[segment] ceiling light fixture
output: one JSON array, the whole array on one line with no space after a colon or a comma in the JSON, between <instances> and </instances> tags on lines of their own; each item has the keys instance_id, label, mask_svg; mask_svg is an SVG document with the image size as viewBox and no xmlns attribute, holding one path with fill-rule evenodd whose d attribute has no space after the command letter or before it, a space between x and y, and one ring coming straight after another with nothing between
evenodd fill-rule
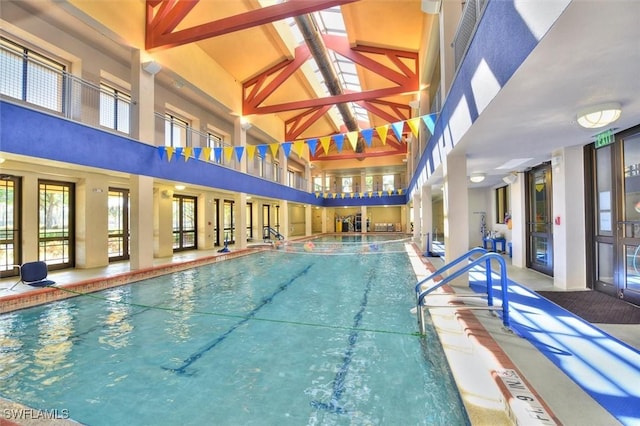
<instances>
[{"instance_id":1,"label":"ceiling light fixture","mask_svg":"<svg viewBox=\"0 0 640 426\"><path fill-rule=\"evenodd\" d=\"M184 190L186 187L187 186L183 185L177 184L179 185L175 185L175 189L180 190Z\"/></svg>"},{"instance_id":2,"label":"ceiling light fixture","mask_svg":"<svg viewBox=\"0 0 640 426\"><path fill-rule=\"evenodd\" d=\"M479 183L485 180L486 175L483 173L472 173L470 177L470 181L474 183Z\"/></svg>"},{"instance_id":3,"label":"ceiling light fixture","mask_svg":"<svg viewBox=\"0 0 640 426\"><path fill-rule=\"evenodd\" d=\"M603 127L616 121L620 116L622 111L619 103L614 102L593 106L579 111L577 115L577 121L582 127L590 129Z\"/></svg>"}]
</instances>

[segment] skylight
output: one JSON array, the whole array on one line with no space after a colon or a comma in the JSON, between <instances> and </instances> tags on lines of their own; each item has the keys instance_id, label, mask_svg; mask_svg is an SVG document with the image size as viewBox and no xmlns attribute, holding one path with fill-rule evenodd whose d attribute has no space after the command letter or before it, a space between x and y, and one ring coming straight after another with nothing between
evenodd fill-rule
<instances>
[{"instance_id":1,"label":"skylight","mask_svg":"<svg viewBox=\"0 0 640 426\"><path fill-rule=\"evenodd\" d=\"M338 77L341 86L345 93L362 91L355 64L350 60L328 49L328 53L333 67ZM340 7L335 5L334 7L313 13L314 20L320 33L346 37L347 36L346 29ZM365 127L370 125L367 110L352 102L348 104L358 122L363 123ZM324 79L315 60L311 59L310 64L317 80L324 89L323 96L331 96L324 83ZM293 18L288 18L287 22L293 34L295 40L298 45L304 43L304 39ZM344 125L342 118L339 114L332 114L332 116L338 120L338 125Z\"/></svg>"}]
</instances>

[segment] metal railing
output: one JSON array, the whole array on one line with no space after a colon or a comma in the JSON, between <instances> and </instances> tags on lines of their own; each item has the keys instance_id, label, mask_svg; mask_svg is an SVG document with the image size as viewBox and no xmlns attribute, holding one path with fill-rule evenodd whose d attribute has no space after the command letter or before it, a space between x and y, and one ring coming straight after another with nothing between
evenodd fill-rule
<instances>
[{"instance_id":1,"label":"metal railing","mask_svg":"<svg viewBox=\"0 0 640 426\"><path fill-rule=\"evenodd\" d=\"M442 267L415 285L417 314L418 318L418 325L421 333L425 334L425 325L424 308L450 308L457 309L502 311L502 320L505 327L510 327L509 320L508 287L506 264L504 260L499 254L492 252L487 252L486 249L478 247L473 249ZM426 305L425 301L427 297L439 288L464 274L476 266L483 264L483 262L485 267L487 288L487 307L455 305ZM494 306L493 299L493 285L491 265L491 260L495 260L499 263L500 271L501 293L502 305L499 307ZM436 282L433 280L455 266L463 262L468 262L465 266L457 270L453 273ZM482 297L477 294L454 294L451 296L462 297ZM475 259L471 258L477 254L483 254ZM423 289L426 284L429 287Z\"/></svg>"},{"instance_id":2,"label":"metal railing","mask_svg":"<svg viewBox=\"0 0 640 426\"><path fill-rule=\"evenodd\" d=\"M477 26L488 0L467 0L463 10L461 19L452 43L454 51L454 62L456 71L462 62Z\"/></svg>"}]
</instances>

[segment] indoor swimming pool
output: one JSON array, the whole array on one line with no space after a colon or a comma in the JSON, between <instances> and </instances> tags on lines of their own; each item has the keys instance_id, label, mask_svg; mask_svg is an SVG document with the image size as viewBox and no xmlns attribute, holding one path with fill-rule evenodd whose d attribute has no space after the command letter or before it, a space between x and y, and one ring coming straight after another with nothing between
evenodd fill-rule
<instances>
[{"instance_id":1,"label":"indoor swimming pool","mask_svg":"<svg viewBox=\"0 0 640 426\"><path fill-rule=\"evenodd\" d=\"M418 335L415 315L410 312L415 303L415 278L403 242L337 239L315 240L313 246L266 251L69 299L0 316L0 396L40 410L57 410L84 424L183 425L465 425L469 422L435 332L429 329L426 340Z\"/></svg>"}]
</instances>

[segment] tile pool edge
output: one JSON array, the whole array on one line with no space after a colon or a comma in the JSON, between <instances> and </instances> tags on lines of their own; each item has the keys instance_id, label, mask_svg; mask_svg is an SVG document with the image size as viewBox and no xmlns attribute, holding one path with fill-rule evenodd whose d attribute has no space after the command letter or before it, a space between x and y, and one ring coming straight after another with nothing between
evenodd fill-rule
<instances>
[{"instance_id":1,"label":"tile pool edge","mask_svg":"<svg viewBox=\"0 0 640 426\"><path fill-rule=\"evenodd\" d=\"M215 263L267 250L269 248L251 248L185 261L175 262L143 269L129 271L103 277L92 278L76 282L41 288L35 288L29 291L15 294L3 295L0 299L0 314L11 312L77 296L86 293L91 293L148 279L208 264Z\"/></svg>"},{"instance_id":2,"label":"tile pool edge","mask_svg":"<svg viewBox=\"0 0 640 426\"><path fill-rule=\"evenodd\" d=\"M455 308L466 304L455 299L455 289L448 285L444 285L439 292L452 308L429 310L430 315L471 424L491 424L495 426L503 424L552 425L561 423L547 404L535 390L481 322L471 310ZM424 257L416 244L412 242L411 249L407 250L415 270L418 263L427 269L423 276L417 271L418 279L424 278L436 269L429 259ZM515 387L510 387L505 381L506 375L511 375ZM543 417L536 419L536 409L548 416L548 420L544 421ZM522 401L528 398L533 400L529 403Z\"/></svg>"}]
</instances>

